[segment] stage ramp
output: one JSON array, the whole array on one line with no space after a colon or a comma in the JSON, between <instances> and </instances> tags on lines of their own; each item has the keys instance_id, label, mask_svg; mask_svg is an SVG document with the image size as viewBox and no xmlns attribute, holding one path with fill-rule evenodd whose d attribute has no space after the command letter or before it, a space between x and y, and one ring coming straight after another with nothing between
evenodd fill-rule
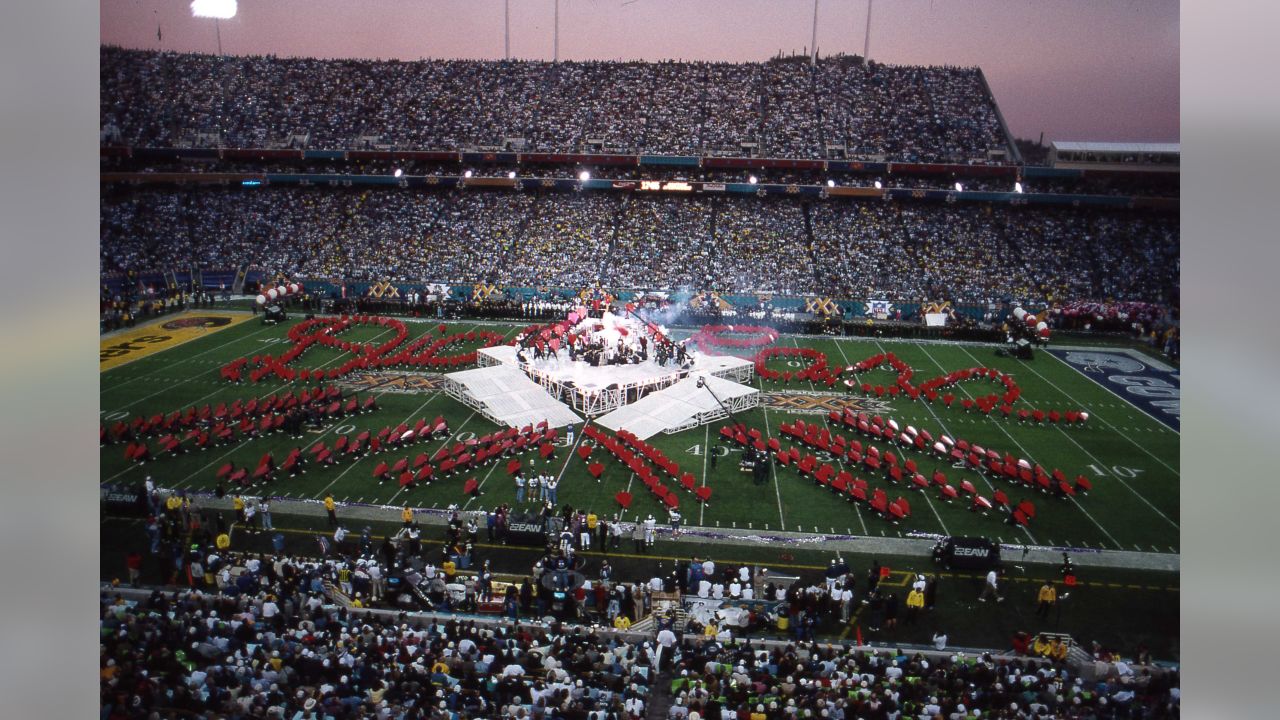
<instances>
[{"instance_id":1,"label":"stage ramp","mask_svg":"<svg viewBox=\"0 0 1280 720\"><path fill-rule=\"evenodd\" d=\"M600 417L595 421L600 425L614 431L626 429L641 439L646 439L661 432L669 434L683 431L729 417L726 409L735 413L748 411L758 405L759 391L755 388L712 375L699 375L686 378L664 389L649 394L639 400ZM705 387L698 387L700 381L705 382Z\"/></svg>"},{"instance_id":2,"label":"stage ramp","mask_svg":"<svg viewBox=\"0 0 1280 720\"><path fill-rule=\"evenodd\" d=\"M583 419L517 368L509 365L495 365L443 375L444 392L496 423L512 427L521 427L546 420L551 428L581 423Z\"/></svg>"}]
</instances>

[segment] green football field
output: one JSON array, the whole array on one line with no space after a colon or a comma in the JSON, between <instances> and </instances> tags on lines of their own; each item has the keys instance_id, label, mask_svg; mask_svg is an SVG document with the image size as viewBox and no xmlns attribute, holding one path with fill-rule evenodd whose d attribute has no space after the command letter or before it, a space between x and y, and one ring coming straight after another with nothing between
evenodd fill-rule
<instances>
[{"instance_id":1,"label":"green football field","mask_svg":"<svg viewBox=\"0 0 1280 720\"><path fill-rule=\"evenodd\" d=\"M1001 512L972 513L967 495L945 503L934 486L923 492L860 468L849 469L893 497L909 499L911 516L896 524L805 479L792 467L773 467L768 484L754 485L750 473L739 469L739 451L718 441L719 423L648 440L714 492L706 507L672 481L687 525L898 537L920 532L987 536L1011 543L1177 553L1179 545L1179 435L1046 352L1030 363L996 356L994 346L783 336L777 346L813 348L825 354L833 368L892 351L915 370L915 383L955 370L984 366L1011 374L1023 390L1015 407L1089 411L1085 426L1038 425L962 410L961 400L996 390L987 380L963 383L951 390L957 398L951 407L902 397L868 398L843 386L817 388L806 382L755 381L764 394L760 408L740 415L739 420L791 446L778 427L797 419L825 425L828 408L854 406L940 436L946 434L1064 472L1069 479L1084 473L1094 485L1089 494L1067 499L1041 493L1014 481L956 467L934 455L894 449L903 459L914 459L925 476L940 468L956 488L966 479L987 499L999 488L1015 503L1026 498L1036 505L1036 516L1025 529L1008 525ZM101 483L139 483L150 474L161 487L206 491L216 487L216 470L227 462L252 470L268 451L280 463L290 450L403 423L444 416L453 436L321 468L311 464L306 475L281 477L247 492L316 500L330 492L341 502L440 508L453 504L473 510L515 501L515 488L502 459L470 473L402 491L393 479L381 484L371 476L375 467L492 432L500 428L442 392L424 375L377 388L378 411L334 420L297 438L281 433L170 457L162 454L140 466L124 458L124 444L107 444L101 451ZM286 351L290 325L264 326L255 318L101 373L100 422L109 427L115 422L301 389L305 385L269 380L232 384L220 378L219 368L237 358ZM564 446L553 457L552 470L561 476L559 502L611 515L619 511L614 494L627 489L634 498L626 517L666 514L631 471L597 447L586 462ZM309 348L291 367L334 368L351 356L339 349L317 346ZM404 376L402 371L384 371L383 375L335 381L364 400L366 387ZM355 327L341 336L349 342L383 342L392 332L378 327ZM449 323L449 333L486 329L513 337L522 324ZM410 340L426 335L440 337L435 322L407 322ZM886 368L859 375L859 382L892 385L894 375ZM463 494L467 477L475 477L484 493L476 499ZM771 369L798 371L801 360L771 360ZM599 482L587 473L587 461L605 465ZM858 438L851 430L831 428L850 439ZM471 349L474 345L449 347L449 354ZM692 331L674 331L677 339Z\"/></svg>"}]
</instances>

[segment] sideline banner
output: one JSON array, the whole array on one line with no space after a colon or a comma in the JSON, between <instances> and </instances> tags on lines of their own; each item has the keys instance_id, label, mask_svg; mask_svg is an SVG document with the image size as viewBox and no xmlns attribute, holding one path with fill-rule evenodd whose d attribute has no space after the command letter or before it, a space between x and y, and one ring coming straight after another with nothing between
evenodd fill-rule
<instances>
[{"instance_id":1,"label":"sideline banner","mask_svg":"<svg viewBox=\"0 0 1280 720\"><path fill-rule=\"evenodd\" d=\"M1144 361L1127 352L1087 349L1047 348L1047 352L1059 358L1084 375L1171 429L1180 432L1180 375L1178 371L1156 367L1154 361Z\"/></svg>"},{"instance_id":2,"label":"sideline banner","mask_svg":"<svg viewBox=\"0 0 1280 720\"><path fill-rule=\"evenodd\" d=\"M102 338L100 342L100 371L105 371L170 348L186 342L249 320L253 315L195 311L188 311L118 334Z\"/></svg>"}]
</instances>

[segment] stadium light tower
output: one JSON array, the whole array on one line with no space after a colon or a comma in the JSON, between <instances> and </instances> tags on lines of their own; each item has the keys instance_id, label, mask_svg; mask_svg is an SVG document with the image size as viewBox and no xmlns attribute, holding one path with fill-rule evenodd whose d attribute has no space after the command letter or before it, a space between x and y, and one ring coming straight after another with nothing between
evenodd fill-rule
<instances>
[{"instance_id":1,"label":"stadium light tower","mask_svg":"<svg viewBox=\"0 0 1280 720\"><path fill-rule=\"evenodd\" d=\"M559 33L559 0L555 0L554 5L554 18L553 47L553 61L558 63Z\"/></svg>"},{"instance_id":2,"label":"stadium light tower","mask_svg":"<svg viewBox=\"0 0 1280 720\"><path fill-rule=\"evenodd\" d=\"M816 65L817 55L816 37L818 22L818 10L819 0L814 0L814 5L811 40L811 65Z\"/></svg>"},{"instance_id":3,"label":"stadium light tower","mask_svg":"<svg viewBox=\"0 0 1280 720\"><path fill-rule=\"evenodd\" d=\"M223 55L220 37L220 19L232 19L237 14L237 0L192 0L190 6L194 17L201 18L215 18L215 30L217 39L218 55Z\"/></svg>"},{"instance_id":4,"label":"stadium light tower","mask_svg":"<svg viewBox=\"0 0 1280 720\"><path fill-rule=\"evenodd\" d=\"M504 0L504 55L506 60L510 61L510 8L509 6L510 0Z\"/></svg>"},{"instance_id":5,"label":"stadium light tower","mask_svg":"<svg viewBox=\"0 0 1280 720\"><path fill-rule=\"evenodd\" d=\"M864 43L864 51L863 56L864 62L869 59L869 48L871 33L871 25L873 0L867 0L868 2Z\"/></svg>"}]
</instances>

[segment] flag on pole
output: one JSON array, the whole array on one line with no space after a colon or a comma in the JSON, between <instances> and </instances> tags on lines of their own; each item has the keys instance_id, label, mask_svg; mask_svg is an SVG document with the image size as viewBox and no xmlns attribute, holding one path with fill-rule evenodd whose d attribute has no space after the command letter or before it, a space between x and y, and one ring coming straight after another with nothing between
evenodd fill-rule
<instances>
[{"instance_id":1,"label":"flag on pole","mask_svg":"<svg viewBox=\"0 0 1280 720\"><path fill-rule=\"evenodd\" d=\"M860 628L860 624L855 626L856 645L860 646L864 645L863 639Z\"/></svg>"},{"instance_id":2,"label":"flag on pole","mask_svg":"<svg viewBox=\"0 0 1280 720\"><path fill-rule=\"evenodd\" d=\"M162 42L162 34L161 27L158 23L157 28L157 40L158 42Z\"/></svg>"}]
</instances>

